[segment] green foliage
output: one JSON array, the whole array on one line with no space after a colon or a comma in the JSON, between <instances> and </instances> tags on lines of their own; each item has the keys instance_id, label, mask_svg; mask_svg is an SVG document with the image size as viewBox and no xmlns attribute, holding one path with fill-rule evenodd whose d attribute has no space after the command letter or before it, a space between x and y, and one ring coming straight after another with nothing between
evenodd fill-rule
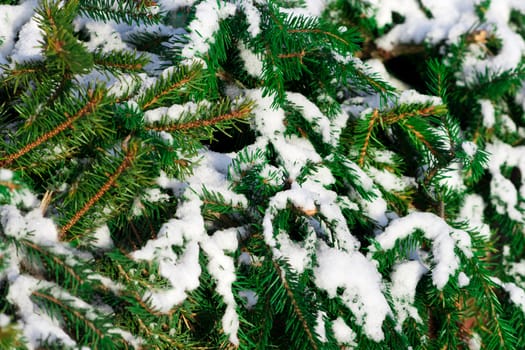
<instances>
[{"instance_id":1,"label":"green foliage","mask_svg":"<svg viewBox=\"0 0 525 350\"><path fill-rule=\"evenodd\" d=\"M0 249L0 349L44 348L49 349L373 349L523 349L525 280L523 269L525 215L523 202L525 122L524 59L509 48L509 38L523 38L525 20L519 6L510 5L504 21L492 22L497 2L483 1L463 7L477 22L471 29L435 30L424 41L406 26L436 25L440 8L419 0L412 3L419 19L392 2L387 8L370 1L330 1L317 9L308 1L196 1L183 8L153 1L41 0L33 10L27 1L21 15L13 2L0 2L9 21L20 14L19 23L0 35ZM396 75L420 90L400 85ZM31 52L22 40L35 40ZM400 27L410 40L396 36ZM410 61L409 70L396 67Z\"/></svg>"}]
</instances>

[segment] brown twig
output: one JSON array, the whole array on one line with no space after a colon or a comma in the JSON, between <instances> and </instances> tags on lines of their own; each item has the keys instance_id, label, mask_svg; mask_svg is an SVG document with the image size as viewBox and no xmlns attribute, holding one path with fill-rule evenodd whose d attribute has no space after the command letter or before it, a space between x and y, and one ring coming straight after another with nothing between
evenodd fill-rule
<instances>
[{"instance_id":1,"label":"brown twig","mask_svg":"<svg viewBox=\"0 0 525 350\"><path fill-rule=\"evenodd\" d=\"M22 148L17 152L9 155L4 159L0 161L0 167L5 167L9 165L14 161L45 142L71 127L73 123L82 117L93 112L98 104L102 101L104 94L104 90L97 90L95 94L91 91L88 92L89 100L84 107L79 110L76 114L70 117L64 122L59 125L54 129L46 133Z\"/></svg>"},{"instance_id":2,"label":"brown twig","mask_svg":"<svg viewBox=\"0 0 525 350\"><path fill-rule=\"evenodd\" d=\"M313 335L307 322L299 306L291 288L286 279L283 275L282 271L278 263L272 260L273 265L276 270L279 276L289 298L292 304L294 310L298 317L305 332L312 349L317 350L319 349L315 341L314 335Z\"/></svg>"},{"instance_id":3,"label":"brown twig","mask_svg":"<svg viewBox=\"0 0 525 350\"><path fill-rule=\"evenodd\" d=\"M379 110L375 109L369 122L368 128L367 130L367 134L365 138L365 141L361 150L358 164L362 167L364 164L365 157L366 155L366 151L369 145L370 140L372 133L374 127L377 119L379 119Z\"/></svg>"},{"instance_id":4,"label":"brown twig","mask_svg":"<svg viewBox=\"0 0 525 350\"><path fill-rule=\"evenodd\" d=\"M176 82L160 93L152 98L151 100L143 104L142 109L145 110L147 109L156 103L159 99L175 90L179 88L190 81L195 78L196 74L195 72L191 72L188 77Z\"/></svg>"},{"instance_id":5,"label":"brown twig","mask_svg":"<svg viewBox=\"0 0 525 350\"><path fill-rule=\"evenodd\" d=\"M79 319L83 320L83 323L97 334L98 337L103 338L105 337L104 333L96 327L94 323L88 319L80 312L70 307L69 305L65 304L60 300L50 295L45 294L38 291L33 291L32 294L33 295L40 298L45 299L57 305L59 305L64 309L70 311L73 315Z\"/></svg>"},{"instance_id":6,"label":"brown twig","mask_svg":"<svg viewBox=\"0 0 525 350\"><path fill-rule=\"evenodd\" d=\"M66 225L61 228L60 234L59 238L62 240L68 231L90 210L95 203L99 201L102 196L114 185L118 178L132 163L135 157L138 150L138 146L134 143L129 149L126 155L120 165L99 190L89 201L85 203L83 207L78 211L73 216Z\"/></svg>"},{"instance_id":7,"label":"brown twig","mask_svg":"<svg viewBox=\"0 0 525 350\"><path fill-rule=\"evenodd\" d=\"M196 120L185 123L178 124L167 126L148 126L147 129L157 131L164 131L171 132L183 130L193 129L206 127L214 125L224 121L243 118L247 116L251 113L251 106L245 106L240 109L232 111L228 113L209 119L205 120Z\"/></svg>"}]
</instances>

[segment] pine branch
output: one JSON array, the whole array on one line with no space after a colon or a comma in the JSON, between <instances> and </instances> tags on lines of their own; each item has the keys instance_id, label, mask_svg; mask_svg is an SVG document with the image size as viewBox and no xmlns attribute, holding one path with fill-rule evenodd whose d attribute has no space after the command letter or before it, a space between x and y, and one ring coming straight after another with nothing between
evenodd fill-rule
<instances>
[{"instance_id":1,"label":"pine branch","mask_svg":"<svg viewBox=\"0 0 525 350\"><path fill-rule=\"evenodd\" d=\"M184 122L177 124L165 126L148 126L146 127L148 130L172 132L181 131L192 129L202 129L207 127L216 126L222 123L229 122L235 120L245 119L251 114L252 108L249 104L247 105L242 105L239 109L235 109L228 113L213 117L209 119L196 120Z\"/></svg>"},{"instance_id":2,"label":"pine branch","mask_svg":"<svg viewBox=\"0 0 525 350\"><path fill-rule=\"evenodd\" d=\"M372 136L373 131L376 125L380 118L378 110L377 109L373 111L372 115L369 119L365 138L364 139L363 145L360 152L359 160L358 162L359 166L363 167L368 148L370 143L370 139Z\"/></svg>"},{"instance_id":3,"label":"pine branch","mask_svg":"<svg viewBox=\"0 0 525 350\"><path fill-rule=\"evenodd\" d=\"M92 208L94 204L100 200L116 182L123 172L131 166L137 154L138 145L132 141L130 145L123 145L124 150L127 148L125 156L123 160L114 173L110 175L108 179L95 195L88 200L80 210L78 210L60 230L59 238L63 240L71 228Z\"/></svg>"},{"instance_id":4,"label":"pine branch","mask_svg":"<svg viewBox=\"0 0 525 350\"><path fill-rule=\"evenodd\" d=\"M57 126L52 130L42 135L32 142L26 145L15 153L5 156L0 162L0 167L5 167L10 165L19 158L23 156L27 153L68 129L79 119L95 112L100 106L104 99L105 93L103 89L98 88L94 90L89 90L87 94L88 100L83 107L71 116L65 114L66 120Z\"/></svg>"},{"instance_id":5,"label":"pine branch","mask_svg":"<svg viewBox=\"0 0 525 350\"><path fill-rule=\"evenodd\" d=\"M290 286L286 278L286 275L279 265L275 260L272 260L272 264L276 271L279 277L283 287L295 313L307 338L307 341L312 349L317 350L319 349L318 344L314 336L311 326L305 317L301 308L298 303L298 300L294 292Z\"/></svg>"},{"instance_id":6,"label":"pine branch","mask_svg":"<svg viewBox=\"0 0 525 350\"><path fill-rule=\"evenodd\" d=\"M170 73L165 77L158 79L155 85L146 91L140 98L138 103L144 111L156 107L165 103L171 103L173 104L179 102L192 91L197 90L204 89L203 81L204 77L204 73L201 66L196 65L189 67L183 67Z\"/></svg>"}]
</instances>

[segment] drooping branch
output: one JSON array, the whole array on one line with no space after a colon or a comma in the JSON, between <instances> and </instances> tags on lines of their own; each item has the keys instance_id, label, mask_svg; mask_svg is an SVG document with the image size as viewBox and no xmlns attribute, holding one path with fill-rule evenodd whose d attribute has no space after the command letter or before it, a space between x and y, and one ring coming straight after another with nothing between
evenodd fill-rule
<instances>
[{"instance_id":1,"label":"drooping branch","mask_svg":"<svg viewBox=\"0 0 525 350\"><path fill-rule=\"evenodd\" d=\"M105 336L104 332L101 330L90 320L82 313L74 309L67 304L63 302L57 298L51 295L43 293L39 291L33 291L32 294L34 296L45 300L59 306L61 309L66 310L70 312L78 319L82 321L85 326L89 328L96 333L99 338L104 338Z\"/></svg>"},{"instance_id":2,"label":"drooping branch","mask_svg":"<svg viewBox=\"0 0 525 350\"><path fill-rule=\"evenodd\" d=\"M309 344L311 345L311 349L316 350L320 350L316 342L313 334L303 313L300 307L292 289L289 284L285 277L281 268L278 263L274 260L272 260L272 263L275 268L284 288L285 288L287 295L289 298L295 313L299 319L301 325L305 332L308 339Z\"/></svg>"}]
</instances>

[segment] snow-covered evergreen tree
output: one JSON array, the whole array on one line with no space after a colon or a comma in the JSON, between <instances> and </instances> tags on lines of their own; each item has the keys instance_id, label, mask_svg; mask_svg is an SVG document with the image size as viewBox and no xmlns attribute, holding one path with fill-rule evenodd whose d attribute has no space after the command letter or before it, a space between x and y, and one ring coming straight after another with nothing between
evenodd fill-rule
<instances>
[{"instance_id":1,"label":"snow-covered evergreen tree","mask_svg":"<svg viewBox=\"0 0 525 350\"><path fill-rule=\"evenodd\" d=\"M0 349L525 349L525 88L525 4L520 0L365 0L243 1L209 0L110 1L104 0L0 0Z\"/></svg>"}]
</instances>

